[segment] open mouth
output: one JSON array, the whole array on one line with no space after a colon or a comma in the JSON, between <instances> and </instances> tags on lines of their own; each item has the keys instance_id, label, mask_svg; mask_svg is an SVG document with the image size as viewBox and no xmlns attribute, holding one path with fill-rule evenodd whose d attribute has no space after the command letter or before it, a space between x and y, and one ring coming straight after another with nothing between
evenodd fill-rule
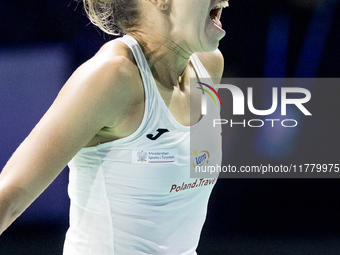
<instances>
[{"instance_id":1,"label":"open mouth","mask_svg":"<svg viewBox=\"0 0 340 255\"><path fill-rule=\"evenodd\" d=\"M227 7L229 6L228 1L222 1L218 3L211 9L211 10L209 14L210 16L210 18L215 25L222 29L222 23L220 22L221 12L222 14L222 9Z\"/></svg>"}]
</instances>

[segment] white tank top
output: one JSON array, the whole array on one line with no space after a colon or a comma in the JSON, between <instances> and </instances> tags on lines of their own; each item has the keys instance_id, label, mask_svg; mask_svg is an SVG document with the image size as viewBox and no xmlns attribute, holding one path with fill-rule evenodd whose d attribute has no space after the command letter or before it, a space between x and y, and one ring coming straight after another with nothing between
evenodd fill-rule
<instances>
[{"instance_id":1,"label":"white tank top","mask_svg":"<svg viewBox=\"0 0 340 255\"><path fill-rule=\"evenodd\" d=\"M196 162L190 162L190 154L208 153L209 159L203 158L205 164L214 165L221 163L221 131L218 127L215 134L206 134L206 125L212 125L212 118L219 118L219 107L214 106L215 112L204 116L198 123L190 127L179 124L171 114L160 94L146 60L136 40L129 36L117 39L127 44L132 51L141 74L145 93L145 105L144 116L141 124L135 132L127 137L93 147L82 148L69 164L70 172L68 192L71 200L70 217L70 226L66 236L64 247L64 255L133 255L145 254L168 255L194 255L206 215L208 199L217 178L190 178L190 171L194 166ZM209 75L195 54L190 59L199 78L208 78ZM190 132L197 132L201 138L198 144L190 149Z\"/></svg>"}]
</instances>

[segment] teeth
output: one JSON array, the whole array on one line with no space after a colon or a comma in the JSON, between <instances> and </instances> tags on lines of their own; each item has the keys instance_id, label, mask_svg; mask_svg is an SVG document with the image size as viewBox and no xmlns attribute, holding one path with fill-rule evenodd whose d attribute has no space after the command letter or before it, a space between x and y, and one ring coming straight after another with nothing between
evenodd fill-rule
<instances>
[{"instance_id":1,"label":"teeth","mask_svg":"<svg viewBox=\"0 0 340 255\"><path fill-rule=\"evenodd\" d=\"M213 9L225 8L229 6L229 5L228 1L223 1L215 5Z\"/></svg>"}]
</instances>

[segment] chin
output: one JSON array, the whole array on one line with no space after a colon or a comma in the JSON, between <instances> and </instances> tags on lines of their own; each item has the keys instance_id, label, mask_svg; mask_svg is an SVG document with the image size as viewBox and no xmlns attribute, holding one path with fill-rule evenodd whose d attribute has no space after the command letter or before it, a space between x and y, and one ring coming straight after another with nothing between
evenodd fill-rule
<instances>
[{"instance_id":1,"label":"chin","mask_svg":"<svg viewBox=\"0 0 340 255\"><path fill-rule=\"evenodd\" d=\"M219 41L217 41L217 42L210 45L209 45L205 51L206 52L213 52L218 49L219 43Z\"/></svg>"},{"instance_id":2,"label":"chin","mask_svg":"<svg viewBox=\"0 0 340 255\"><path fill-rule=\"evenodd\" d=\"M205 25L206 26L200 26L199 29L190 32L192 33L186 33L186 38L185 40L187 44L192 52L213 52L218 48L220 40L225 36L225 32L223 30L217 29L216 28L209 19L208 23L207 21ZM203 31L202 27L206 27Z\"/></svg>"},{"instance_id":3,"label":"chin","mask_svg":"<svg viewBox=\"0 0 340 255\"><path fill-rule=\"evenodd\" d=\"M222 28L219 28L211 22L210 18L209 20L206 21L205 31L201 37L201 42L202 47L204 50L204 52L212 52L216 50L218 48L220 40L224 37L226 33L225 32Z\"/></svg>"},{"instance_id":4,"label":"chin","mask_svg":"<svg viewBox=\"0 0 340 255\"><path fill-rule=\"evenodd\" d=\"M221 38L215 39L217 38L211 39L213 38L207 38L203 41L200 42L202 42L200 46L201 46L201 49L198 51L195 52L214 52L217 48L218 50L219 43L223 36Z\"/></svg>"}]
</instances>

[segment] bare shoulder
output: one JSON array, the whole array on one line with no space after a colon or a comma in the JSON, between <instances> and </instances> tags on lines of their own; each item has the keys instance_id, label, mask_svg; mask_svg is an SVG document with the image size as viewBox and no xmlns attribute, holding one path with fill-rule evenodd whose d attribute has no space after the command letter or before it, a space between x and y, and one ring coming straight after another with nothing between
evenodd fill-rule
<instances>
[{"instance_id":1,"label":"bare shoulder","mask_svg":"<svg viewBox=\"0 0 340 255\"><path fill-rule=\"evenodd\" d=\"M196 53L196 54L208 72L212 78L221 78L223 73L224 67L224 59L222 54L218 48L217 50L216 50L212 52L202 52Z\"/></svg>"},{"instance_id":2,"label":"bare shoulder","mask_svg":"<svg viewBox=\"0 0 340 255\"><path fill-rule=\"evenodd\" d=\"M59 97L67 97L70 95L80 96L81 95L89 100L94 101L101 105L104 114L106 109L109 114L113 112L117 113L124 112L124 107L128 107L131 102L137 102L144 99L143 87L141 81L138 69L131 52L126 45L118 41L111 41L103 46L96 55L79 67L73 74L60 92ZM116 119L118 116L111 116Z\"/></svg>"},{"instance_id":3,"label":"bare shoulder","mask_svg":"<svg viewBox=\"0 0 340 255\"><path fill-rule=\"evenodd\" d=\"M132 91L134 90L129 90L127 84L133 87L134 81L140 80L138 69L130 49L124 44L118 41L111 41L103 46L97 53L97 54L77 69L73 75L82 80L90 80L84 84L92 85L98 89L105 89L112 88L113 90L124 88L124 90ZM96 81L92 82L94 78ZM85 86L82 83L81 86Z\"/></svg>"}]
</instances>

